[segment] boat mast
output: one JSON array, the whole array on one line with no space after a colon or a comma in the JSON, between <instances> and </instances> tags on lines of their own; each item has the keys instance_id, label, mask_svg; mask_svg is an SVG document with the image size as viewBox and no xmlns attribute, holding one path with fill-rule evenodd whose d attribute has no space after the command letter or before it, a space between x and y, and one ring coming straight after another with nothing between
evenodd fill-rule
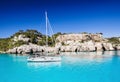
<instances>
[{"instance_id":1,"label":"boat mast","mask_svg":"<svg viewBox=\"0 0 120 82\"><path fill-rule=\"evenodd\" d=\"M45 14L46 24L46 49L48 46L48 24L47 26L48 22L47 12L45 10ZM46 51L47 53L47 48Z\"/></svg>"}]
</instances>

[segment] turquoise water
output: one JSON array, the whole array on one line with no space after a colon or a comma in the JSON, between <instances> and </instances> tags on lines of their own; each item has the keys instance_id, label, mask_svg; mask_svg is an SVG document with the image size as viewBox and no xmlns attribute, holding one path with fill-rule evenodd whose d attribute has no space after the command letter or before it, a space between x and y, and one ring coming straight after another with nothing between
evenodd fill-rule
<instances>
[{"instance_id":1,"label":"turquoise water","mask_svg":"<svg viewBox=\"0 0 120 82\"><path fill-rule=\"evenodd\" d=\"M116 52L110 51L111 52L101 53L105 55L103 56L87 56L87 55L87 54L96 54L94 53L85 53L83 52L86 56L81 55L82 53L80 53L73 56L63 56L61 62L55 62L37 63L28 63L26 60L26 56L21 56L2 54L0 56L0 82L120 82L120 57L118 56L112 56L113 54L117 55L118 53L120 56L120 52ZM110 56L107 55L109 54Z\"/></svg>"}]
</instances>

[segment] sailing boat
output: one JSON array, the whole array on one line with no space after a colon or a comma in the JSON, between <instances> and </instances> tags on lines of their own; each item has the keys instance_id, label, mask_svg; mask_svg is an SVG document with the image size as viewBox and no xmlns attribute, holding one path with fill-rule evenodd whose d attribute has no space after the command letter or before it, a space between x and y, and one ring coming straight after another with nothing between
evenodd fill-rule
<instances>
[{"instance_id":1,"label":"sailing boat","mask_svg":"<svg viewBox=\"0 0 120 82\"><path fill-rule=\"evenodd\" d=\"M36 55L33 57L28 57L27 60L29 62L60 62L61 60L61 56L55 55L57 56L53 55L55 56L48 55L47 49L46 51L46 54L44 56L40 56ZM46 48L48 47L48 21L47 12L45 12L46 26ZM51 29L52 29L52 28L51 27Z\"/></svg>"}]
</instances>

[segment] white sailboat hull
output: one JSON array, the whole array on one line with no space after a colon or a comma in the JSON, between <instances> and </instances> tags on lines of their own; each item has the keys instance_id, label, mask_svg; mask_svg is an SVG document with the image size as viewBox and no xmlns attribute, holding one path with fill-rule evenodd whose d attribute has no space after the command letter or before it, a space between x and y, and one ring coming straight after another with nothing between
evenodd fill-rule
<instances>
[{"instance_id":1,"label":"white sailboat hull","mask_svg":"<svg viewBox=\"0 0 120 82\"><path fill-rule=\"evenodd\" d=\"M61 57L56 57L44 56L46 57L41 57L29 58L26 60L29 62L57 62L61 61Z\"/></svg>"}]
</instances>

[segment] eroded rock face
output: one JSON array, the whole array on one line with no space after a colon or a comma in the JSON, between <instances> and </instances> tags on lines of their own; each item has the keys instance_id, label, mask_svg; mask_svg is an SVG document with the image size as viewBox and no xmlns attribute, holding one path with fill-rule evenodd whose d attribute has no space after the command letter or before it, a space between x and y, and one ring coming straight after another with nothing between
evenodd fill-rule
<instances>
[{"instance_id":1,"label":"eroded rock face","mask_svg":"<svg viewBox=\"0 0 120 82\"><path fill-rule=\"evenodd\" d=\"M89 51L95 51L95 43L91 40L92 41L85 42L85 44L88 52Z\"/></svg>"},{"instance_id":2,"label":"eroded rock face","mask_svg":"<svg viewBox=\"0 0 120 82\"><path fill-rule=\"evenodd\" d=\"M103 51L114 50L115 49L112 44L107 42L107 39L104 39L101 34L64 34L66 35L61 35L57 37L57 44L60 44L61 43L61 46L58 47L62 50L61 51L69 52L82 51ZM63 42L64 44L63 46L62 44ZM119 47L116 48L119 49ZM57 45L56 46L57 48Z\"/></svg>"},{"instance_id":3,"label":"eroded rock face","mask_svg":"<svg viewBox=\"0 0 120 82\"><path fill-rule=\"evenodd\" d=\"M60 47L60 46L58 47L62 50L60 51L66 51L64 52L68 51L66 52L70 51L74 51L72 52L79 51L95 51L97 48L98 51L102 51L102 44L101 43L95 44L95 41L101 42L103 39L101 34L64 34L66 35L61 35L56 38L58 39L56 39L58 43L56 44L60 43L58 44L63 43L65 44Z\"/></svg>"},{"instance_id":4,"label":"eroded rock face","mask_svg":"<svg viewBox=\"0 0 120 82\"><path fill-rule=\"evenodd\" d=\"M22 53L38 52L53 52L57 53L64 52L74 52L89 51L101 51L99 52L103 51L118 50L120 50L120 45L114 45L108 42L107 39L104 39L101 34L64 34L66 35L61 35L57 37L56 42L57 42L55 46L56 47L48 47L36 45L35 44L23 45L19 47L18 47L8 50L9 53L20 53L24 54Z\"/></svg>"},{"instance_id":5,"label":"eroded rock face","mask_svg":"<svg viewBox=\"0 0 120 82\"><path fill-rule=\"evenodd\" d=\"M103 51L103 47L102 43L97 43L99 42L95 43L95 47L96 51Z\"/></svg>"},{"instance_id":6,"label":"eroded rock face","mask_svg":"<svg viewBox=\"0 0 120 82\"><path fill-rule=\"evenodd\" d=\"M87 41L91 40L98 41L102 41L103 39L101 34L64 34L66 35L62 35L58 36L56 40L59 42L72 41Z\"/></svg>"},{"instance_id":7,"label":"eroded rock face","mask_svg":"<svg viewBox=\"0 0 120 82\"><path fill-rule=\"evenodd\" d=\"M78 42L70 43L70 45L59 46L59 49L63 52L73 52L86 51L95 51L96 50L96 46L98 51L102 51L102 44L98 45L94 45L96 44L92 41L87 41L89 42L80 43Z\"/></svg>"},{"instance_id":8,"label":"eroded rock face","mask_svg":"<svg viewBox=\"0 0 120 82\"><path fill-rule=\"evenodd\" d=\"M17 47L16 47L12 49L10 49L6 52L8 53L15 54L17 54Z\"/></svg>"},{"instance_id":9,"label":"eroded rock face","mask_svg":"<svg viewBox=\"0 0 120 82\"><path fill-rule=\"evenodd\" d=\"M50 52L54 52L54 49L56 48L51 47L47 47L47 48L44 46L39 46L34 44L31 44L27 45L22 45L22 46L11 49L10 49L6 52L15 54L19 53L17 54L28 54L34 52L32 53L37 52L46 52L44 51Z\"/></svg>"},{"instance_id":10,"label":"eroded rock face","mask_svg":"<svg viewBox=\"0 0 120 82\"><path fill-rule=\"evenodd\" d=\"M30 38L26 38L25 35L24 35L20 34L22 35L17 36L16 35L13 39L13 41L17 42L15 41L22 41L27 42L31 39Z\"/></svg>"},{"instance_id":11,"label":"eroded rock face","mask_svg":"<svg viewBox=\"0 0 120 82\"><path fill-rule=\"evenodd\" d=\"M113 50L114 50L113 45L110 43L103 43L103 47L104 47L106 51Z\"/></svg>"},{"instance_id":12,"label":"eroded rock face","mask_svg":"<svg viewBox=\"0 0 120 82\"><path fill-rule=\"evenodd\" d=\"M116 50L120 50L120 45L116 45L118 46L115 46Z\"/></svg>"}]
</instances>

